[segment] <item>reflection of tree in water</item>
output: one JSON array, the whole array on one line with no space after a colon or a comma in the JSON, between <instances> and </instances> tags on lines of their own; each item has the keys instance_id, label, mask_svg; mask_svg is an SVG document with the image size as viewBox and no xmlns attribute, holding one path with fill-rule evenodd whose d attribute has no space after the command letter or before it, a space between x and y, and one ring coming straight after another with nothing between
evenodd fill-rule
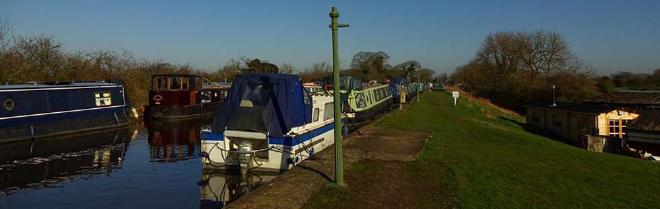
<instances>
[{"instance_id":1,"label":"reflection of tree in water","mask_svg":"<svg viewBox=\"0 0 660 209\"><path fill-rule=\"evenodd\" d=\"M233 173L229 173L222 170L207 170L205 169L202 175L202 179L199 183L201 191L201 208L215 208L213 209L221 208L253 190L259 186L271 181L275 176L271 174L263 175L257 175L253 173L247 173L241 176L240 172Z\"/></svg>"}]
</instances>

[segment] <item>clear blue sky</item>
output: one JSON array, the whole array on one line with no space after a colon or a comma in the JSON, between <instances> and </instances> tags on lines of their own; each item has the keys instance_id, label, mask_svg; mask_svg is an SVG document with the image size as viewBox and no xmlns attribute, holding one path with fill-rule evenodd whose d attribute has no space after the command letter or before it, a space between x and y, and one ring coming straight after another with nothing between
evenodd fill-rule
<instances>
[{"instance_id":1,"label":"clear blue sky","mask_svg":"<svg viewBox=\"0 0 660 209\"><path fill-rule=\"evenodd\" d=\"M646 0L532 1L528 0L512 1L388 1L221 1L52 1L0 0L0 16L9 22L13 35L47 34L64 43L67 49L125 49L139 58L158 59L177 64L190 64L194 67L213 70L225 64L227 60L243 56L263 58L275 64L292 63L297 69L306 68L317 62L331 61L331 45L328 13L331 6L337 6L341 14L340 20L352 27L340 30L340 42L342 65L347 66L352 55L360 51L384 51L391 56L390 64L396 64L408 59L417 59L425 66L440 72L450 72L473 57L485 36L491 32L507 30L549 30L561 33L568 42L574 53L601 73L609 73L620 70L647 72L660 67L660 0Z\"/></svg>"}]
</instances>

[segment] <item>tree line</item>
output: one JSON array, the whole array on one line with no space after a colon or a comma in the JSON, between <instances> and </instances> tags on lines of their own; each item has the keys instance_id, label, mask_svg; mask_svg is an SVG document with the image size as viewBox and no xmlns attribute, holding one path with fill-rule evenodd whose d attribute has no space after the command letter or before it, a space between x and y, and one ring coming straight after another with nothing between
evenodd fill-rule
<instances>
[{"instance_id":1,"label":"tree line","mask_svg":"<svg viewBox=\"0 0 660 209\"><path fill-rule=\"evenodd\" d=\"M567 43L559 33L547 31L521 32L514 32L507 31L488 34L476 54L468 63L458 67L449 79L451 83L479 96L487 98L498 104L522 112L524 105L537 103L548 102L552 101L552 89L554 85L557 98L561 101L578 101L614 92L618 88L626 87L643 90L658 89L660 84L657 79L660 75L660 68L652 74L635 74L627 72L622 72L607 76L597 76L592 68L582 63L570 49Z\"/></svg>"},{"instance_id":2,"label":"tree line","mask_svg":"<svg viewBox=\"0 0 660 209\"><path fill-rule=\"evenodd\" d=\"M291 63L285 63L279 66L262 59L245 57L231 58L226 64L215 71L210 72L194 68L189 65L172 64L161 60L153 60L139 59L129 52L124 50L113 51L109 50L65 50L62 44L50 36L41 35L31 36L8 36L9 28L0 19L0 84L12 84L32 82L71 81L122 81L127 89L127 96L134 107L141 107L148 103L147 97L151 76L155 74L170 73L186 73L202 75L212 81L232 81L236 76L244 73L255 72L293 73L297 71L304 82L320 81L323 77L331 75L331 65L325 62L313 64L310 68L303 70L296 70ZM358 76L366 80L381 80L408 76L418 72L424 80L432 79L433 71L422 67L417 61L409 60L393 67L388 64L389 56L383 52L360 52L354 56L349 69L342 70L342 74Z\"/></svg>"}]
</instances>

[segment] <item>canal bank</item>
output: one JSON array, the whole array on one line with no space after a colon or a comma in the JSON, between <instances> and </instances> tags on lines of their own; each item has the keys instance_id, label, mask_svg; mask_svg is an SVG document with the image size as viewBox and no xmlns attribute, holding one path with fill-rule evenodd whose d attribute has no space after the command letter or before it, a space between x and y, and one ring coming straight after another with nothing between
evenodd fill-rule
<instances>
[{"instance_id":1,"label":"canal bank","mask_svg":"<svg viewBox=\"0 0 660 209\"><path fill-rule=\"evenodd\" d=\"M419 158L408 166L409 170L395 171L428 174L429 178L421 175L418 179L427 179L429 186L416 196L409 198L405 195L415 190L403 186L391 188L402 193L379 200L392 203L394 208L404 204L406 208L446 208L446 201L457 208L656 208L660 203L660 194L656 193L660 185L660 166L656 163L613 154L591 152L525 131L522 126L524 118L477 100L459 99L457 107L453 107L451 95L444 92L435 92L429 96L422 96L420 104L415 104L406 111L387 114L375 126L391 129L428 132L432 135ZM377 197L384 191L378 185L362 188L351 187L374 178L373 171L368 169L359 170L352 174L348 170L346 176L355 179L347 182L349 186L347 190L324 189L307 203L308 208L372 208L370 198ZM428 202L431 206L422 205L416 201ZM443 189L446 185L446 192L435 192Z\"/></svg>"},{"instance_id":2,"label":"canal bank","mask_svg":"<svg viewBox=\"0 0 660 209\"><path fill-rule=\"evenodd\" d=\"M267 208L299 208L302 203L304 208L654 208L660 204L660 196L656 191L660 186L660 166L655 163L607 153L594 153L527 132L523 128L524 118L478 101L461 99L454 108L451 96L444 92L434 92L404 111L395 111L379 119L372 127L393 132L404 131L430 133L430 138L416 161L402 162L387 160L350 160L352 155L347 154L345 158L349 161L345 174L347 189L341 189L330 186L330 181L318 173L327 174L332 179L333 156L329 152L320 160L310 160L305 166L310 168L297 167L286 173L259 192L247 196L236 202L234 208L262 207ZM324 163L329 166L329 170L312 171L314 165ZM346 147L351 147L351 141L359 141L349 138ZM293 172L307 173L302 175Z\"/></svg>"},{"instance_id":3,"label":"canal bank","mask_svg":"<svg viewBox=\"0 0 660 209\"><path fill-rule=\"evenodd\" d=\"M321 190L331 187L334 176L334 147L330 147L320 153L313 159L308 160L279 176L270 183L255 190L229 205L228 208L302 208L316 194ZM425 145L430 135L422 132L405 131L381 128L371 125L367 125L350 135L344 142L344 157L347 179L351 188L353 170L363 168L365 163L369 165L382 164L386 167L374 169L380 171L397 173L400 168L408 162L414 161ZM376 184L387 185L388 179L373 178L372 183Z\"/></svg>"}]
</instances>

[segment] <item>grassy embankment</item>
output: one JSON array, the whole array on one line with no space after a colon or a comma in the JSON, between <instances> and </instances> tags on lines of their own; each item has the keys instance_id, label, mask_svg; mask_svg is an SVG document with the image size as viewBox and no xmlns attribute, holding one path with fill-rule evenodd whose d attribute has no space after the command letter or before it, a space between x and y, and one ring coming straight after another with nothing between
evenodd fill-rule
<instances>
[{"instance_id":1,"label":"grassy embankment","mask_svg":"<svg viewBox=\"0 0 660 209\"><path fill-rule=\"evenodd\" d=\"M389 114L378 121L376 125L391 128L431 132L432 136L419 159L415 162L393 169L389 168L400 163L367 161L358 163L346 171L348 189L327 187L309 201L307 207L312 208L357 207L369 207L382 201L382 206L392 206L412 208L439 208L455 206L459 208L657 208L660 204L660 164L611 154L593 153L524 131L519 124L523 119L518 116L508 115L494 108L460 99L458 107L452 107L448 93L435 92L429 96L424 96L421 103L412 105L407 111ZM395 183L406 180L407 184Z\"/></svg>"}]
</instances>

